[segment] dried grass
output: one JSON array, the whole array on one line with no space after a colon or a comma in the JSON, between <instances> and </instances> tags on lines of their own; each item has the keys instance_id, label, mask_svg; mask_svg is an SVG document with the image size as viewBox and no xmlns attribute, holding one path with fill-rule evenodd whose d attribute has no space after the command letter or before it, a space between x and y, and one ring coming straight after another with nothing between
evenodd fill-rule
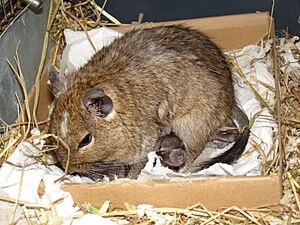
<instances>
[{"instance_id":1,"label":"dried grass","mask_svg":"<svg viewBox=\"0 0 300 225\"><path fill-rule=\"evenodd\" d=\"M63 29L70 29L76 31L85 31L88 40L95 51L96 51L94 45L91 40L87 32L89 30L97 27L110 26L121 26L122 24L114 17L105 11L104 8L106 1L102 7L98 6L93 0L89 0L83 1L77 4L73 4L72 2L65 2L62 0L58 0L52 15L52 19L53 25L51 31L52 37L56 44L56 47L52 59L53 59L52 63L59 66L60 54L65 45L65 42L63 34Z\"/></svg>"},{"instance_id":2,"label":"dried grass","mask_svg":"<svg viewBox=\"0 0 300 225\"><path fill-rule=\"evenodd\" d=\"M263 174L280 174L281 163L283 170L283 189L284 195L281 204L276 206L267 206L255 209L241 209L235 206L215 211L210 211L200 204L185 209L171 208L147 208L142 216L138 216L140 210L135 206L125 204L125 210L111 210L107 201L99 211L89 205L82 206L83 211L109 218L115 221L126 220L133 224L150 224L161 222L165 224L285 224L300 224L300 211L299 184L300 180L299 171L300 167L299 156L300 144L299 140L300 134L300 71L288 71L293 62L288 64L280 53L284 51L291 51L295 59L294 64L299 64L300 54L299 50L294 48L290 37L286 35L287 44L285 49L276 48L276 53L279 57L278 65L273 69L278 79L276 88L279 98L275 106L271 105L249 85L262 105L268 108L273 115L280 123L281 133L275 133L274 151L272 157L262 154L261 158L264 164ZM119 21L110 15L100 7L90 0L73 5L69 2L59 0L54 8L48 22L47 33L44 38L46 44L49 31L56 44L53 56L53 63L59 66L58 58L65 44L62 33L63 29L67 28L86 31L99 26L111 26L120 25ZM20 141L25 140L32 143L32 138L28 137L29 130L43 122L38 122L34 112L32 118L30 112L27 92L22 72L20 67L18 55L16 50L15 61L17 65L16 68L8 61L22 88L25 99L24 103L25 107L20 107L20 121L12 125L7 125L3 122L2 128L7 131L0 139L0 158L3 162L13 151ZM56 216L54 206L57 202L47 205L36 205L14 199L0 197L0 201L11 202L21 206L28 224L61 224L62 220ZM36 93L38 93L39 85L39 79L45 59L43 54L36 82ZM43 134L37 138L48 138L52 134ZM263 84L271 90L276 91L273 87ZM281 153L284 162L279 161ZM101 19L102 15L106 17L107 21ZM39 100L36 96L35 108ZM33 211L35 220L31 220ZM281 144L283 148L282 154L280 148ZM48 146L50 150L55 146ZM242 77L242 71L238 71Z\"/></svg>"},{"instance_id":3,"label":"dried grass","mask_svg":"<svg viewBox=\"0 0 300 225\"><path fill-rule=\"evenodd\" d=\"M186 209L176 208L153 208L150 206L144 205L144 209L133 207L130 209L122 211L100 212L87 204L86 208L88 212L107 218L112 218L115 220L123 220L125 219L132 224L149 224L153 223L170 224L238 224L255 224L259 225L264 224L284 224L281 216L285 214L291 213L290 208L283 206L272 206L254 209L242 209L234 206L216 211L210 211L200 204L195 205ZM299 218L295 218L291 217L288 224L296 224L300 222Z\"/></svg>"}]
</instances>

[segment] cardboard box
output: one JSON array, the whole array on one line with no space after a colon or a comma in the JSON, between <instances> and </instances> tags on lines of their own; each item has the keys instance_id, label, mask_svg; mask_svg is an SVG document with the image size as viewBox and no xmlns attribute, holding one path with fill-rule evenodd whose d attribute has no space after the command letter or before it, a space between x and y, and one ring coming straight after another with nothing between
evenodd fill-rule
<instances>
[{"instance_id":1,"label":"cardboard box","mask_svg":"<svg viewBox=\"0 0 300 225\"><path fill-rule=\"evenodd\" d=\"M197 179L179 179L175 181L171 181L153 180L144 182L133 180L129 180L99 183L95 184L64 184L61 188L71 193L75 201L81 203L88 202L97 207L101 206L103 202L107 200L111 201L113 207L119 207L123 208L125 202L135 205L143 203L153 205L156 207L187 207L199 203L203 204L209 209L214 210L220 207L236 206L241 207L255 207L278 204L282 195L282 189L281 174L275 176L249 177L216 177ZM115 28L123 33L135 27L140 26L153 26L175 24L183 24L202 31L212 38L224 51L238 49L250 44L255 44L262 40L270 31L273 36L274 32L272 20L267 13L256 13L252 14L247 14L207 18L176 21L157 23L150 23L139 25L133 25L129 27ZM47 85L47 76L42 77L40 103L37 114L38 118L42 120L46 118L46 113L52 98Z\"/></svg>"}]
</instances>

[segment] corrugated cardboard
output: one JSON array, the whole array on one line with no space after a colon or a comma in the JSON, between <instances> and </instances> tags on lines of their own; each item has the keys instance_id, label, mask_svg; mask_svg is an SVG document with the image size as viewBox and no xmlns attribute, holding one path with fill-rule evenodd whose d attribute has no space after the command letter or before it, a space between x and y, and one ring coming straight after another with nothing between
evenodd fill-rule
<instances>
[{"instance_id":1,"label":"corrugated cardboard","mask_svg":"<svg viewBox=\"0 0 300 225\"><path fill-rule=\"evenodd\" d=\"M268 177L224 177L214 178L192 179L182 179L171 181L156 180L142 182L142 181L131 180L99 183L95 184L77 184L63 185L63 189L71 193L75 201L83 203L88 202L94 206L99 207L107 200L111 201L112 207L123 208L125 202L133 205L144 204L150 204L156 207L175 207L184 208L200 203L211 210L215 210L220 207L227 207L231 206L244 207L256 207L264 205L277 205L281 197L281 186L280 181L277 176L270 176Z\"/></svg>"},{"instance_id":2,"label":"corrugated cardboard","mask_svg":"<svg viewBox=\"0 0 300 225\"><path fill-rule=\"evenodd\" d=\"M147 182L123 180L125 181L106 182L94 184L66 184L62 186L64 190L71 193L75 201L81 203L88 202L97 207L101 206L103 202L107 200L111 201L113 207L124 207L125 202L136 205L143 203L151 204L157 207L187 207L197 203L202 203L209 209L216 209L220 207L232 206L245 207L256 207L264 205L273 205L279 203L282 193L281 177L279 176L257 177L226 177L195 179L181 179L174 181L145 181ZM142 26L154 26L172 24L182 24L203 31L208 35L225 51L241 48L250 44L256 44L265 37L273 26L268 13L257 13L253 14L247 14L187 20L158 23L149 23L127 27L115 28L123 33L135 27ZM51 101L51 96L46 83L47 76L42 77L41 92L41 99L38 111L38 116L41 120L46 118L49 105Z\"/></svg>"}]
</instances>

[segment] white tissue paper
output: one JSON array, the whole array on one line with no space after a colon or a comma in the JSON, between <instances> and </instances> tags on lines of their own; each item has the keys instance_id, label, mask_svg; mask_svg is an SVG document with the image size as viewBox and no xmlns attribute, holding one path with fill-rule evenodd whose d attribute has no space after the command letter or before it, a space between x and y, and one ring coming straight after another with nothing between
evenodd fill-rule
<instances>
[{"instance_id":1,"label":"white tissue paper","mask_svg":"<svg viewBox=\"0 0 300 225\"><path fill-rule=\"evenodd\" d=\"M64 200L55 205L58 216L64 219L64 224L116 224L112 221L91 215L86 215L80 219L72 219L78 208L73 206L73 200L69 193L63 192L60 188L60 184L55 181L63 175L63 172L55 166L50 166L46 167L37 160L39 155L39 150L42 148L43 142L37 139L34 146L27 142L20 143L14 152L7 161L11 163L4 163L0 171L0 187L12 198L27 201L33 203L48 204L62 198ZM266 117L271 116L266 108L262 109L249 87L244 83L245 79L252 84L255 88L262 96L266 96L267 102L272 103L275 97L273 92L257 82L258 79L274 87L274 80L272 75L268 71L270 60L265 61L265 56L272 46L270 42L264 49L258 46L248 46L241 50L229 53L236 56L238 63L246 78L242 78L235 74L235 88L237 101L247 114L250 119L259 112ZM163 168L158 158L154 152L148 153L149 161L141 173L138 179L159 178L168 179L174 177L187 177L217 175L223 176L242 175L260 175L260 163L257 159L259 153L255 151L252 154L242 158L232 165L220 164L216 164L209 168L192 175L175 173L167 168ZM89 41L87 40L85 32L76 32L65 29L65 34L67 45L62 55L61 68L61 74L67 74L83 66L92 56L95 52ZM254 143L262 144L262 150L267 154L272 147L273 141L272 135L273 129L276 129L276 124L267 119L256 119L251 131L251 136L247 148L251 148ZM122 35L122 34L107 28L99 28L88 32L92 42L96 49L100 49ZM45 187L45 191L44 195L40 197L37 192L39 184L43 180ZM77 176L68 179L78 182L82 179ZM33 135L38 135L39 131L33 129ZM156 162L155 168L153 166L155 160ZM255 65L250 66L251 63Z\"/></svg>"},{"instance_id":2,"label":"white tissue paper","mask_svg":"<svg viewBox=\"0 0 300 225\"><path fill-rule=\"evenodd\" d=\"M94 47L97 51L104 47L108 45L114 40L122 36L122 34L113 30L108 28L103 27L87 31L90 38L91 42L87 39L87 33L83 31L74 31L67 29L64 30L64 34L67 44L63 52L61 61L60 74L61 75L65 74L66 75L72 72L77 70L88 62L91 57L96 53Z\"/></svg>"}]
</instances>

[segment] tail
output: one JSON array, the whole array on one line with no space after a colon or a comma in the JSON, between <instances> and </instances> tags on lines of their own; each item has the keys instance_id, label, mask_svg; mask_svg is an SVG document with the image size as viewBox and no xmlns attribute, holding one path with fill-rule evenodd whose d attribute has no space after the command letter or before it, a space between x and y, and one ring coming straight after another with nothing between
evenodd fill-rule
<instances>
[{"instance_id":1,"label":"tail","mask_svg":"<svg viewBox=\"0 0 300 225\"><path fill-rule=\"evenodd\" d=\"M201 163L200 168L203 169L207 168L216 163L223 163L230 164L232 163L240 157L244 151L246 146L247 145L250 134L249 124L249 120L246 114L237 106L235 106L233 112L233 118L237 124L239 128L240 132L240 134L237 140L234 144L230 149L215 157L205 162Z\"/></svg>"},{"instance_id":2,"label":"tail","mask_svg":"<svg viewBox=\"0 0 300 225\"><path fill-rule=\"evenodd\" d=\"M197 169L198 169L198 171L209 167L216 163L223 163L230 164L232 163L240 157L244 151L246 146L247 145L250 133L250 129L247 127L245 127L241 134L240 133L239 137L232 147L228 150L217 156L205 162L202 162Z\"/></svg>"},{"instance_id":3,"label":"tail","mask_svg":"<svg viewBox=\"0 0 300 225\"><path fill-rule=\"evenodd\" d=\"M237 124L239 128L240 134L238 138L232 147L226 151L217 156L206 161L197 163L197 158L191 166L186 172L197 172L203 169L205 169L211 166L216 163L223 163L230 164L232 163L240 157L244 151L248 141L250 135L249 122L247 115L237 106L235 106L233 112L233 118Z\"/></svg>"}]
</instances>

